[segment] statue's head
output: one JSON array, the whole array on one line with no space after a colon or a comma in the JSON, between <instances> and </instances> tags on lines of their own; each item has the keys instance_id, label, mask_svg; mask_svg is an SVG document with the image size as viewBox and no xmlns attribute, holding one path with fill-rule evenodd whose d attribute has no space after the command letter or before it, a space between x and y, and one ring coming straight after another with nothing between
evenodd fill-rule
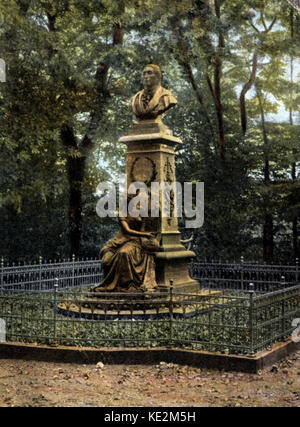
<instances>
[{"instance_id":1,"label":"statue's head","mask_svg":"<svg viewBox=\"0 0 300 427\"><path fill-rule=\"evenodd\" d=\"M152 89L160 85L161 84L162 74L161 70L159 66L155 64L147 64L143 70L143 75L144 85L145 89Z\"/></svg>"}]
</instances>

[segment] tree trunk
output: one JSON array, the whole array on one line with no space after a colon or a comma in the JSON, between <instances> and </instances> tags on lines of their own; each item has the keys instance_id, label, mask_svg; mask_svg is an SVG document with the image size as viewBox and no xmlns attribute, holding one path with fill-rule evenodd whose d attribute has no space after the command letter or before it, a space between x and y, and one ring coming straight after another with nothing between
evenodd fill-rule
<instances>
[{"instance_id":1,"label":"tree trunk","mask_svg":"<svg viewBox=\"0 0 300 427\"><path fill-rule=\"evenodd\" d=\"M269 212L270 200L269 193L267 192L264 198L264 214L263 237L263 258L266 263L270 263L273 261L274 249L274 242L273 219L273 215ZM269 143L265 123L265 119L263 106L260 93L257 87L257 94L261 115L261 119L262 131L264 146L264 181L265 185L269 188L271 183L270 176L269 153Z\"/></svg>"},{"instance_id":2,"label":"tree trunk","mask_svg":"<svg viewBox=\"0 0 300 427\"><path fill-rule=\"evenodd\" d=\"M247 129L247 122L246 105L245 98L246 94L250 89L253 85L256 77L257 67L258 58L258 54L255 52L253 56L252 64L252 68L251 75L249 80L244 86L241 92L240 97L240 107L242 134L245 136Z\"/></svg>"},{"instance_id":3,"label":"tree trunk","mask_svg":"<svg viewBox=\"0 0 300 427\"><path fill-rule=\"evenodd\" d=\"M222 63L219 57L216 59L215 68L215 76L214 80L215 88L215 104L217 117L219 134L219 138L220 154L222 162L224 162L225 158L225 134L224 130L223 109L221 99L221 71Z\"/></svg>"},{"instance_id":4,"label":"tree trunk","mask_svg":"<svg viewBox=\"0 0 300 427\"><path fill-rule=\"evenodd\" d=\"M73 254L78 258L80 254L80 246L82 230L82 181L84 176L85 164L85 158L76 158L68 157L67 167L70 186L69 201L69 218L70 240L70 255Z\"/></svg>"},{"instance_id":5,"label":"tree trunk","mask_svg":"<svg viewBox=\"0 0 300 427\"><path fill-rule=\"evenodd\" d=\"M293 254L293 258L295 262L298 257L299 257L298 238L298 216L295 216L292 221L292 234ZM295 182L297 178L296 175L296 164L294 161L292 164L292 169L291 173L293 182ZM291 126L293 123L292 114L290 111L290 122Z\"/></svg>"},{"instance_id":6,"label":"tree trunk","mask_svg":"<svg viewBox=\"0 0 300 427\"><path fill-rule=\"evenodd\" d=\"M74 157L74 152L78 149L77 142L73 129L68 125L66 124L61 127L61 139L64 147L65 147L67 155L67 171L69 186L69 207L68 211L69 229L70 257L74 254L77 258L80 253L80 244L82 229L82 186L84 177L86 160L86 156L82 155L78 150Z\"/></svg>"},{"instance_id":7,"label":"tree trunk","mask_svg":"<svg viewBox=\"0 0 300 427\"><path fill-rule=\"evenodd\" d=\"M299 254L298 243L298 217L295 217L292 222L292 226L293 242L293 256L295 262L299 257L298 252Z\"/></svg>"},{"instance_id":8,"label":"tree trunk","mask_svg":"<svg viewBox=\"0 0 300 427\"><path fill-rule=\"evenodd\" d=\"M297 216L293 218L292 223L292 236L293 252L293 257L295 262L298 257L298 218ZM290 21L291 39L294 39L294 12L292 8L291 7L290 14ZM293 74L294 76L294 59L293 55L291 55L290 62L290 67L291 83L295 82L294 81ZM297 181L296 180L296 164L294 161L292 164L292 169L291 173L293 182ZM293 111L291 106L289 113L289 121L292 126L293 124ZM293 96L292 92L290 96Z\"/></svg>"},{"instance_id":9,"label":"tree trunk","mask_svg":"<svg viewBox=\"0 0 300 427\"><path fill-rule=\"evenodd\" d=\"M292 234L293 254L293 258L295 262L299 257L298 235L298 216L295 216L292 221ZM296 164L294 161L292 164L292 179L294 183L296 180Z\"/></svg>"},{"instance_id":10,"label":"tree trunk","mask_svg":"<svg viewBox=\"0 0 300 427\"><path fill-rule=\"evenodd\" d=\"M273 218L272 214L266 213L265 216L264 220L263 235L263 258L266 263L269 264L273 261L274 244L273 237Z\"/></svg>"},{"instance_id":11,"label":"tree trunk","mask_svg":"<svg viewBox=\"0 0 300 427\"><path fill-rule=\"evenodd\" d=\"M264 216L263 237L263 258L266 263L270 263L273 261L274 247L273 219L273 215L268 212L268 206L270 203L269 195L267 194L265 198L265 212ZM268 149L269 148L265 147L265 156L264 177L264 181L266 186L270 187L270 170L268 154ZM264 128L264 134L266 139L266 132Z\"/></svg>"},{"instance_id":12,"label":"tree trunk","mask_svg":"<svg viewBox=\"0 0 300 427\"><path fill-rule=\"evenodd\" d=\"M220 28L218 38L218 50L216 54L214 65L214 88L208 79L210 89L214 98L217 117L219 137L220 156L223 164L225 157L225 134L224 127L223 108L221 98L221 85L222 63L222 58L221 60L222 52L223 48L224 50L225 44L224 37ZM221 16L221 0L215 0L215 6L216 16L220 22Z\"/></svg>"}]
</instances>

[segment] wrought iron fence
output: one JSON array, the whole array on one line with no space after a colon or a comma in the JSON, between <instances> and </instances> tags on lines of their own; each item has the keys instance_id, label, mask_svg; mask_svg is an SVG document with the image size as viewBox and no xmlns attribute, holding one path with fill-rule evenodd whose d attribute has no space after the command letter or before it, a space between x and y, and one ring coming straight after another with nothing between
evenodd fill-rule
<instances>
[{"instance_id":1,"label":"wrought iron fence","mask_svg":"<svg viewBox=\"0 0 300 427\"><path fill-rule=\"evenodd\" d=\"M271 292L299 284L299 272L298 263L294 266L270 265L262 265L242 262L239 264L234 263L194 262L190 264L190 272L192 277L199 281L200 288L215 289L225 289L240 292L248 290L251 283L254 284L255 292ZM41 257L38 263L29 265L4 265L3 259L0 264L0 289L52 291L55 280L58 279L59 288L68 289L85 287L89 287L100 283L102 278L101 263L97 260L85 260L77 261L74 256L70 261L43 263Z\"/></svg>"},{"instance_id":2,"label":"wrought iron fence","mask_svg":"<svg viewBox=\"0 0 300 427\"><path fill-rule=\"evenodd\" d=\"M6 325L6 339L12 341L47 343L56 343L65 345L142 347L161 346L179 347L210 351L217 351L234 354L253 354L291 335L293 331L292 321L300 316L300 289L298 271L298 266L270 266L251 264L194 263L190 265L191 275L199 281L199 290L195 295L175 292L149 294L133 294L124 302L124 294L105 294L101 294L101 310L94 293L90 292L88 288L99 283L101 279L101 267L98 260L76 261L73 257L72 261L57 263L41 263L24 266L5 266L1 263L0 278L1 289L0 296L0 318L4 320Z\"/></svg>"},{"instance_id":3,"label":"wrought iron fence","mask_svg":"<svg viewBox=\"0 0 300 427\"><path fill-rule=\"evenodd\" d=\"M74 345L100 347L107 346L118 347L145 347L166 346L235 354L253 354L291 335L293 331L292 320L300 317L300 285L269 293L256 294L253 289L240 294L223 290L200 292L196 294L173 293L171 288L170 293L152 294L132 294L124 309L124 294L115 294L113 300L111 294L102 294L100 308L94 293L89 293L82 290L64 290L55 288L50 292L6 290L0 294L0 316L6 322L6 339L12 341L34 342L48 344Z\"/></svg>"},{"instance_id":4,"label":"wrought iron fence","mask_svg":"<svg viewBox=\"0 0 300 427\"><path fill-rule=\"evenodd\" d=\"M5 266L3 260L1 261L0 272L0 290L6 290L10 289L19 290L37 290L42 292L53 290L55 280L58 279L59 287L64 289L86 287L99 284L102 278L101 266L99 260L83 260L79 261L73 256L72 260L60 262L52 262L43 263L41 257L38 263L27 265L11 265Z\"/></svg>"},{"instance_id":5,"label":"wrought iron fence","mask_svg":"<svg viewBox=\"0 0 300 427\"><path fill-rule=\"evenodd\" d=\"M272 265L262 265L243 262L239 264L229 263L215 263L197 262L190 265L191 276L199 281L201 288L220 289L226 289L241 292L249 289L250 284L254 284L254 289L256 293L262 293L271 292L293 286L299 284L299 274L298 261L295 266Z\"/></svg>"}]
</instances>

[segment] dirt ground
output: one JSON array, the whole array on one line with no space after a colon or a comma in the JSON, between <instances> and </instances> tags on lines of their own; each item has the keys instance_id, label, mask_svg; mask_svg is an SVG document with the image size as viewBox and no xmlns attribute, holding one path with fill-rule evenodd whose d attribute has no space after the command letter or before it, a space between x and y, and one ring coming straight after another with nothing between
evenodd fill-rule
<instances>
[{"instance_id":1,"label":"dirt ground","mask_svg":"<svg viewBox=\"0 0 300 427\"><path fill-rule=\"evenodd\" d=\"M95 365L85 365L62 363L54 363L34 361L0 359L0 406L35 407L105 406L124 407L130 406L155 407L172 407L247 406L254 407L283 406L287 407L300 406L300 351L283 361L276 364L264 371L256 374L239 373L202 369L194 367L162 362L156 365L149 366L139 365L105 365L100 361Z\"/></svg>"}]
</instances>

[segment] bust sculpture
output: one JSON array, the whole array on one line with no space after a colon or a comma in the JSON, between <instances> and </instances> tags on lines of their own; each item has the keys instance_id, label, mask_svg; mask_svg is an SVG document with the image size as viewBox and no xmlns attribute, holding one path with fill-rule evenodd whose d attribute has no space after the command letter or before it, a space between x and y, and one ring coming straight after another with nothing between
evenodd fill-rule
<instances>
[{"instance_id":1,"label":"bust sculpture","mask_svg":"<svg viewBox=\"0 0 300 427\"><path fill-rule=\"evenodd\" d=\"M177 100L170 90L163 88L161 84L162 76L161 70L159 66L155 64L147 64L143 71L144 89L136 93L131 100L131 107L138 120L151 119L155 119L172 107L177 104Z\"/></svg>"}]
</instances>

